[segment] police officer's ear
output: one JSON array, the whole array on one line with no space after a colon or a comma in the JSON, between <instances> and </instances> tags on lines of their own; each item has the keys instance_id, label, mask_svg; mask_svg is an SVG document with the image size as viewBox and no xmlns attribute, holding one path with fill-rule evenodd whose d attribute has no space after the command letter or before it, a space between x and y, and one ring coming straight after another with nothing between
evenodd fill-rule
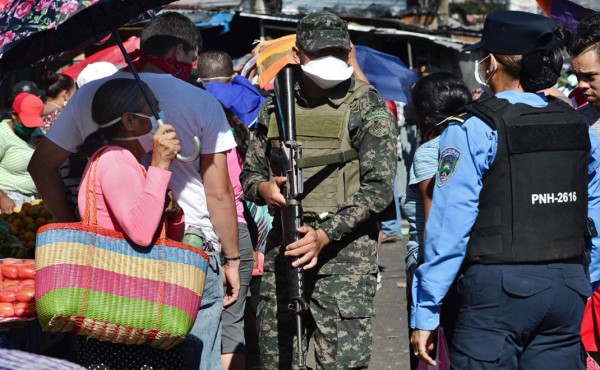
<instances>
[{"instance_id":1,"label":"police officer's ear","mask_svg":"<svg viewBox=\"0 0 600 370\"><path fill-rule=\"evenodd\" d=\"M489 62L485 69L486 79L490 78L498 69L498 62L495 55L491 53L489 55Z\"/></svg>"}]
</instances>

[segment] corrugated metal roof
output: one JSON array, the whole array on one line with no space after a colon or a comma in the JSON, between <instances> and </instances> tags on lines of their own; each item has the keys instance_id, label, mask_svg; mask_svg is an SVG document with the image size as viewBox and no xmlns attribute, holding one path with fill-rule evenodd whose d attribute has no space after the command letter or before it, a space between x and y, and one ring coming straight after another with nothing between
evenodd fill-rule
<instances>
[{"instance_id":1,"label":"corrugated metal roof","mask_svg":"<svg viewBox=\"0 0 600 370\"><path fill-rule=\"evenodd\" d=\"M194 9L224 9L222 8L230 9L236 7L240 5L240 0L229 0L231 1L223 0L179 0L181 1L176 1L169 4L168 8Z\"/></svg>"},{"instance_id":2,"label":"corrugated metal roof","mask_svg":"<svg viewBox=\"0 0 600 370\"><path fill-rule=\"evenodd\" d=\"M337 14L346 14L354 12L360 12L364 16L364 11L373 13L374 18L385 14L388 16L394 16L407 8L407 0L321 0L317 1L313 0L282 0L282 12L286 14L306 14L312 12L326 9L331 10Z\"/></svg>"}]
</instances>

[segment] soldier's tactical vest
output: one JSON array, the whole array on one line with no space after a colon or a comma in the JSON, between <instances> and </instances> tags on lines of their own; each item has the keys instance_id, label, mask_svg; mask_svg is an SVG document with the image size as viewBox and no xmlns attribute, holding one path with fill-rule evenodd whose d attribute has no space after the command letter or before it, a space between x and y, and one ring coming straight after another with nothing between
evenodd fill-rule
<instances>
[{"instance_id":1,"label":"soldier's tactical vest","mask_svg":"<svg viewBox=\"0 0 600 370\"><path fill-rule=\"evenodd\" d=\"M334 214L338 205L344 202L358 191L360 184L360 174L358 154L351 144L348 127L350 115L350 103L366 93L373 87L360 81L354 80L345 96L338 100L338 106L330 101L316 107L306 108L295 104L296 130L296 137L302 148L303 158L298 161L298 167L303 168L304 186L304 191L302 199L303 214L305 218L321 219L328 215ZM280 134L275 114L271 114L267 136L271 145L270 163L273 174L282 177L281 164Z\"/></svg>"},{"instance_id":2,"label":"soldier's tactical vest","mask_svg":"<svg viewBox=\"0 0 600 370\"><path fill-rule=\"evenodd\" d=\"M481 118L491 127L497 131L498 139L497 152L493 163L483 179L483 185L479 201L479 212L470 236L465 263L500 264L523 263L539 263L577 259L584 255L587 214L587 186L590 140L587 125L583 117L558 99L549 98L549 104L543 108L537 108L522 104L511 104L503 99L489 97L465 106L466 111Z\"/></svg>"}]
</instances>

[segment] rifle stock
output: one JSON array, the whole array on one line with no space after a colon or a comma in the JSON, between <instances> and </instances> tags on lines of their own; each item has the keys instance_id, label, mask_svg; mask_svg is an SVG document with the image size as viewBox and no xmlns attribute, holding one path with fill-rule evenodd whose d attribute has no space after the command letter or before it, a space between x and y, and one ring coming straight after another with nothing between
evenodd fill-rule
<instances>
[{"instance_id":1,"label":"rifle stock","mask_svg":"<svg viewBox=\"0 0 600 370\"><path fill-rule=\"evenodd\" d=\"M302 169L297 168L296 159L303 157L300 145L296 140L296 132L293 72L293 67L288 65L275 77L275 101L277 120L281 137L281 149L283 153L282 164L282 173L287 179L283 192L286 199L286 205L281 211L281 217L283 232L283 248L301 238L296 229L303 225L301 198L303 191L303 184ZM308 306L304 297L304 276L302 267L293 267L292 263L299 258L294 258L286 258L288 277L288 289L290 296L290 309L294 311L296 317L298 366L301 370L305 368L305 356L303 346L304 329L301 314Z\"/></svg>"}]
</instances>

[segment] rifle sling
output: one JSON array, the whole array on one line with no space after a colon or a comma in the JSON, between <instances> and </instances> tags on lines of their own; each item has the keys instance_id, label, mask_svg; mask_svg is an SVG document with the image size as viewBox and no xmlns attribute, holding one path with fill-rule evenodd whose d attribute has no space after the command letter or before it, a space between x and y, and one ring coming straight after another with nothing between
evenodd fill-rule
<instances>
[{"instance_id":1,"label":"rifle sling","mask_svg":"<svg viewBox=\"0 0 600 370\"><path fill-rule=\"evenodd\" d=\"M297 159L296 162L298 168L308 168L328 165L333 164L342 164L350 161L354 159L358 158L358 154L355 149L350 149L343 152L336 153L320 156L301 158Z\"/></svg>"}]
</instances>

